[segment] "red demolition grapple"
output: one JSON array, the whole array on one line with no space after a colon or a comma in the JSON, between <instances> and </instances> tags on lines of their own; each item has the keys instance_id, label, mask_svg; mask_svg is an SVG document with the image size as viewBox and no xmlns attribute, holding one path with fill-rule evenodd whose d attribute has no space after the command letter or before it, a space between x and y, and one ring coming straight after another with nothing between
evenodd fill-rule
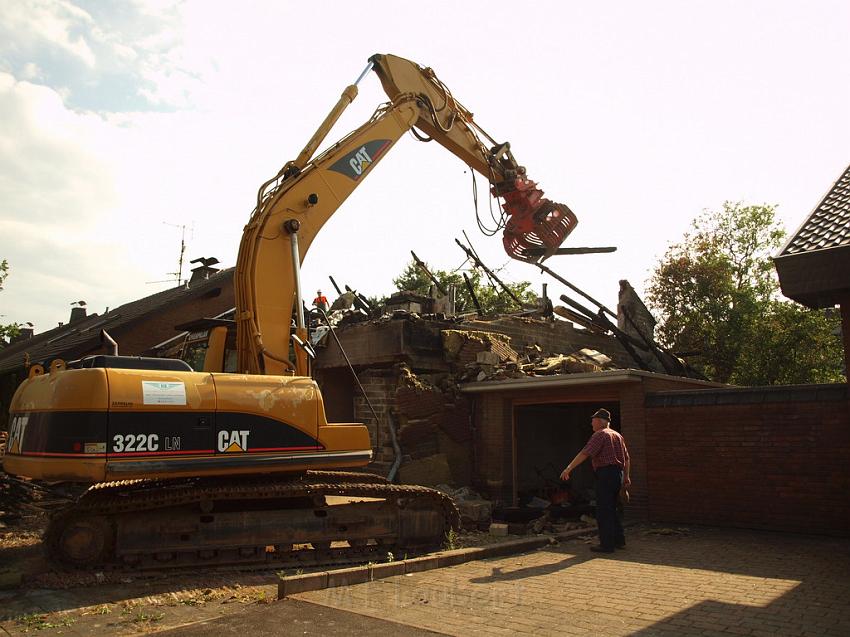
<instances>
[{"instance_id":1,"label":"red demolition grapple","mask_svg":"<svg viewBox=\"0 0 850 637\"><path fill-rule=\"evenodd\" d=\"M510 257L523 261L535 262L546 258L555 252L577 224L577 216L565 205L543 198L543 191L537 188L536 183L524 177L517 177L511 186L503 183L498 189L494 188L494 195L504 197L503 209L508 216L503 235L504 248ZM541 249L545 252L540 256Z\"/></svg>"}]
</instances>

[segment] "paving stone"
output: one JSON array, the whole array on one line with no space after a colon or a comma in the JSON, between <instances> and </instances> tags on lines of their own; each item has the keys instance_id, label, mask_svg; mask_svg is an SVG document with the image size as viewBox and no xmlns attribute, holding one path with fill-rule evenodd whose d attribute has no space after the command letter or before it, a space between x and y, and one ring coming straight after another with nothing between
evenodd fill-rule
<instances>
[{"instance_id":1,"label":"paving stone","mask_svg":"<svg viewBox=\"0 0 850 637\"><path fill-rule=\"evenodd\" d=\"M846 540L707 528L691 528L688 537L675 537L649 534L638 529L630 529L628 549L598 558L582 541L566 541L556 546L543 546L522 554L495 556L442 569L418 572L415 560L408 560L407 574L348 588L350 595L332 597L330 590L297 595L300 599L376 617L391 617L395 621L452 635L504 634L521 635L730 635L753 635L758 631L792 635L817 634L850 634L850 557L846 550Z\"/></svg>"}]
</instances>

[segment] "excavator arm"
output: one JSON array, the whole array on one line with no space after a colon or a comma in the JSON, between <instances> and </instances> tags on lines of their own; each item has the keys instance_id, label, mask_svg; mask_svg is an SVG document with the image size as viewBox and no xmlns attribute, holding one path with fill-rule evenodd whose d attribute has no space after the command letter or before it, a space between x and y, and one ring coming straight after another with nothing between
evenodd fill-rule
<instances>
[{"instance_id":1,"label":"excavator arm","mask_svg":"<svg viewBox=\"0 0 850 637\"><path fill-rule=\"evenodd\" d=\"M320 229L402 135L413 128L423 131L489 180L494 195L504 198L503 208L507 217L503 241L509 256L532 262L540 257L528 257L526 249L544 247L544 253L555 251L577 222L568 207L548 201L515 160L507 143L498 144L474 122L472 113L460 104L430 69L392 55L374 55L360 79L372 68L378 76L391 101L379 107L368 121L316 157L314 153L345 108L357 95L356 83L346 88L340 99L297 158L287 163L278 174L260 187L256 207L244 231L240 247L235 276L238 368L241 373L307 375L307 352L299 343L307 342L300 288L300 264ZM295 367L289 361L293 302L296 308L295 345Z\"/></svg>"}]
</instances>

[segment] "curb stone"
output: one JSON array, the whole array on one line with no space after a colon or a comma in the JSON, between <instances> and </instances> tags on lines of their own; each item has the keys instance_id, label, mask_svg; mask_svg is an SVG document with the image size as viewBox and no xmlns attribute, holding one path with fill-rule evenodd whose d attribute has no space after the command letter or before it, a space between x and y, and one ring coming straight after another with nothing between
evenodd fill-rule
<instances>
[{"instance_id":1,"label":"curb stone","mask_svg":"<svg viewBox=\"0 0 850 637\"><path fill-rule=\"evenodd\" d=\"M313 573L281 577L278 586L278 600L290 595L298 593L324 589L328 587L328 572L319 572Z\"/></svg>"},{"instance_id":2,"label":"curb stone","mask_svg":"<svg viewBox=\"0 0 850 637\"><path fill-rule=\"evenodd\" d=\"M369 564L357 567L340 569L333 571L281 577L278 586L278 600L294 594L368 582L395 576L457 565L471 561L526 552L580 536L597 533L595 528L585 528L572 530L553 535L540 535L483 546L444 551L420 557L379 564Z\"/></svg>"}]
</instances>

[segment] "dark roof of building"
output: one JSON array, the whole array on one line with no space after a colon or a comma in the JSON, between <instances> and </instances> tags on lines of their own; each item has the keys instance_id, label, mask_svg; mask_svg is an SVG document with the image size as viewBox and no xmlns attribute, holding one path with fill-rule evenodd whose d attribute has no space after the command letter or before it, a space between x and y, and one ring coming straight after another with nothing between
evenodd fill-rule
<instances>
[{"instance_id":1,"label":"dark roof of building","mask_svg":"<svg viewBox=\"0 0 850 637\"><path fill-rule=\"evenodd\" d=\"M780 252L780 256L798 254L842 246L850 246L850 165L826 194L826 195Z\"/></svg>"},{"instance_id":2,"label":"dark roof of building","mask_svg":"<svg viewBox=\"0 0 850 637\"><path fill-rule=\"evenodd\" d=\"M73 323L62 325L22 341L11 344L0 351L0 374L23 366L26 354L32 363L46 362L61 355L65 358L75 358L94 349L100 344L100 330L115 330L128 325L149 314L181 301L202 296L220 287L233 278L234 268L229 268L211 275L208 279L193 283L189 287L181 285L120 306L103 315L94 314Z\"/></svg>"}]
</instances>

